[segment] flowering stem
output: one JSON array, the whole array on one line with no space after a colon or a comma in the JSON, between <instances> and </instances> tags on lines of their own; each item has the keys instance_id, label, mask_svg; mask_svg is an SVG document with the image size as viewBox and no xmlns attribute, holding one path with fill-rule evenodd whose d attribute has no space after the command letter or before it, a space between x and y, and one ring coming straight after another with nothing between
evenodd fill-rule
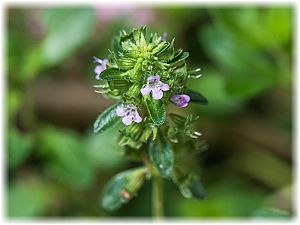
<instances>
[{"instance_id":1,"label":"flowering stem","mask_svg":"<svg viewBox=\"0 0 300 225\"><path fill-rule=\"evenodd\" d=\"M160 219L162 218L164 214L163 209L163 182L162 178L158 175L154 175L152 181L152 213L154 218L156 219Z\"/></svg>"}]
</instances>

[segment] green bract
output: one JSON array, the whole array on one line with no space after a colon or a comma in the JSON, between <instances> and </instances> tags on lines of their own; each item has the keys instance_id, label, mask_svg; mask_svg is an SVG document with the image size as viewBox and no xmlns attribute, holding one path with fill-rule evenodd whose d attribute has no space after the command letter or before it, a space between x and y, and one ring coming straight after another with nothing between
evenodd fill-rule
<instances>
[{"instance_id":1,"label":"green bract","mask_svg":"<svg viewBox=\"0 0 300 225\"><path fill-rule=\"evenodd\" d=\"M187 80L201 77L200 69L189 69L186 61L189 56L188 52L174 49L174 39L169 41L155 33L147 34L145 26L138 29L134 29L129 33L123 30L120 35L113 38L112 45L107 58L102 60L94 57L95 62L99 64L95 69L97 82L95 86L97 92L120 101L100 114L94 124L94 132L99 134L122 121L118 144L124 147L124 156L144 163L145 167L121 173L113 178L106 187L102 199L102 206L109 210L116 209L131 198L142 184L145 174L173 180L185 197L203 198L204 193L203 187L193 165L194 154L198 153L199 149L195 140L200 137L201 133L192 129L191 124L199 117L187 116L181 116L167 111L167 105L171 103L183 108L187 106L189 102L204 105L208 103L207 99L201 94L186 88ZM188 158L190 162L182 161ZM193 159L189 159L191 154Z\"/></svg>"}]
</instances>

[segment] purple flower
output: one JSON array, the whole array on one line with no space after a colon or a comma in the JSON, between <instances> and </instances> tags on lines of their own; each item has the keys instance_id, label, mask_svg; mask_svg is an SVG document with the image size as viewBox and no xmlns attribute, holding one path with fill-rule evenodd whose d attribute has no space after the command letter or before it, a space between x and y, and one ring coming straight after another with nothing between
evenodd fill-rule
<instances>
[{"instance_id":1,"label":"purple flower","mask_svg":"<svg viewBox=\"0 0 300 225\"><path fill-rule=\"evenodd\" d=\"M190 100L190 97L188 95L184 94L176 94L171 97L171 101L177 106L182 107L187 107Z\"/></svg>"},{"instance_id":2,"label":"purple flower","mask_svg":"<svg viewBox=\"0 0 300 225\"><path fill-rule=\"evenodd\" d=\"M165 41L166 41L167 37L167 33L165 31L163 34L162 40Z\"/></svg>"},{"instance_id":3,"label":"purple flower","mask_svg":"<svg viewBox=\"0 0 300 225\"><path fill-rule=\"evenodd\" d=\"M104 59L102 60L94 56L93 59L94 59L94 63L98 63L99 65L96 66L94 70L95 74L96 74L96 78L97 80L101 78L99 78L100 73L106 69L106 64L108 63L108 59Z\"/></svg>"},{"instance_id":4,"label":"purple flower","mask_svg":"<svg viewBox=\"0 0 300 225\"><path fill-rule=\"evenodd\" d=\"M116 109L116 114L121 117L123 117L122 120L123 123L127 126L131 124L132 122L133 121L137 123L139 123L143 120L142 119L138 113L137 108L135 105L131 104L123 104Z\"/></svg>"},{"instance_id":5,"label":"purple flower","mask_svg":"<svg viewBox=\"0 0 300 225\"><path fill-rule=\"evenodd\" d=\"M152 95L153 99L157 99L157 100L162 98L163 96L163 91L168 91L169 89L169 85L164 83L160 81L160 76L158 75L154 75L156 76L152 76L148 77L147 82L147 84L142 87L141 90L142 95L146 95L150 93L152 90Z\"/></svg>"}]
</instances>

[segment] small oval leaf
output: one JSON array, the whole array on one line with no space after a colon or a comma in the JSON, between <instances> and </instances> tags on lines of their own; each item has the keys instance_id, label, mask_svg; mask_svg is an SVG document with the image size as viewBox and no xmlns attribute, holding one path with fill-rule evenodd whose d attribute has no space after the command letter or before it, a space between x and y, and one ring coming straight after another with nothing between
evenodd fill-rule
<instances>
[{"instance_id":1,"label":"small oval leaf","mask_svg":"<svg viewBox=\"0 0 300 225\"><path fill-rule=\"evenodd\" d=\"M129 70L133 68L134 68L135 64L136 64L136 60L134 58L128 57L122 57L124 58L116 59L116 61L118 68L122 69L123 70Z\"/></svg>"},{"instance_id":2,"label":"small oval leaf","mask_svg":"<svg viewBox=\"0 0 300 225\"><path fill-rule=\"evenodd\" d=\"M208 100L201 94L192 90L188 89L184 92L184 93L190 96L190 101L196 103L204 105L207 105L208 104Z\"/></svg>"},{"instance_id":3,"label":"small oval leaf","mask_svg":"<svg viewBox=\"0 0 300 225\"><path fill-rule=\"evenodd\" d=\"M160 133L159 132L156 139L155 140L151 140L149 147L149 155L151 160L161 175L161 176L166 178L171 177L173 173L173 169L174 157L172 147L170 143L166 137Z\"/></svg>"},{"instance_id":4,"label":"small oval leaf","mask_svg":"<svg viewBox=\"0 0 300 225\"><path fill-rule=\"evenodd\" d=\"M122 103L117 103L107 109L102 113L100 114L94 123L94 133L98 133L99 134L113 127L120 121L120 116L119 118L116 114L116 111L117 107Z\"/></svg>"},{"instance_id":5,"label":"small oval leaf","mask_svg":"<svg viewBox=\"0 0 300 225\"><path fill-rule=\"evenodd\" d=\"M125 78L120 75L125 71L120 70L116 68L109 68L107 69L102 72L101 71L100 78L108 81L119 80L125 80L123 79Z\"/></svg>"},{"instance_id":6,"label":"small oval leaf","mask_svg":"<svg viewBox=\"0 0 300 225\"><path fill-rule=\"evenodd\" d=\"M164 103L161 100L147 99L146 103L148 111L150 115L150 117L153 122L156 126L161 126L165 121L166 115Z\"/></svg>"},{"instance_id":7,"label":"small oval leaf","mask_svg":"<svg viewBox=\"0 0 300 225\"><path fill-rule=\"evenodd\" d=\"M137 192L142 185L146 177L147 173L147 168L143 167L132 169L120 173L114 176L105 186L101 196L101 204L104 209L111 211L118 209L122 205L128 202L131 198L135 196Z\"/></svg>"}]
</instances>

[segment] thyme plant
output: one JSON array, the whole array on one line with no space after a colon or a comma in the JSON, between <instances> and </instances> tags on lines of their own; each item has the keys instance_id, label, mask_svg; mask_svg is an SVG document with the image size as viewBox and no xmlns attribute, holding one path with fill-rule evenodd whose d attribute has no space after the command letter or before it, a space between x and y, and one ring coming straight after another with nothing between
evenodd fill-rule
<instances>
[{"instance_id":1,"label":"thyme plant","mask_svg":"<svg viewBox=\"0 0 300 225\"><path fill-rule=\"evenodd\" d=\"M129 33L122 30L119 36L113 37L112 48L107 59L93 58L96 64L95 71L97 83L94 87L96 92L119 101L100 114L94 124L94 132L99 134L122 122L118 144L123 147L125 156L133 160L141 162L142 166L121 172L113 177L105 187L101 197L101 205L108 210L115 210L135 196L146 179L152 179L153 187L152 200L153 214L156 218L163 216L163 179L172 180L178 187L183 196L187 198L203 198L204 189L200 180L195 154L203 150L205 143L196 140L201 136L200 132L193 129L191 125L198 117L186 114L185 109L190 103L207 104L206 97L186 87L188 79L196 79L201 77L200 69L189 69L186 62L189 54L181 49L174 50L174 39L168 42L166 32L162 37L155 33L147 35L145 26L138 29L134 29ZM180 107L184 115L169 113L166 107L170 104Z\"/></svg>"}]
</instances>

